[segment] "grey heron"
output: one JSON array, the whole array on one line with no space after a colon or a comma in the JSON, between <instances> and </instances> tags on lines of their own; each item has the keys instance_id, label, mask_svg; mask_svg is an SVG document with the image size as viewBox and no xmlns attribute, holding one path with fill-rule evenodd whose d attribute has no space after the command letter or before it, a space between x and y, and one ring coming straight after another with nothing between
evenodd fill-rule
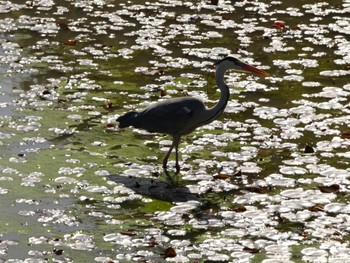
<instances>
[{"instance_id":1,"label":"grey heron","mask_svg":"<svg viewBox=\"0 0 350 263\"><path fill-rule=\"evenodd\" d=\"M216 105L210 108L206 107L202 100L192 97L183 97L167 99L151 105L140 111L132 111L120 116L117 120L119 123L119 128L123 128L131 126L145 130L149 132L168 134L172 136L172 143L163 160L163 167L166 171L168 159L175 146L175 152L176 164L175 162L176 173L180 172L178 153L178 148L181 136L185 135L190 133L198 127L209 123L216 119L224 110L228 102L230 93L227 85L224 80L224 75L227 70L232 69L239 71L253 72L265 76L270 76L267 72L247 64L234 57L228 56L214 63L216 67L215 77L217 86L221 92L220 98Z\"/></svg>"}]
</instances>

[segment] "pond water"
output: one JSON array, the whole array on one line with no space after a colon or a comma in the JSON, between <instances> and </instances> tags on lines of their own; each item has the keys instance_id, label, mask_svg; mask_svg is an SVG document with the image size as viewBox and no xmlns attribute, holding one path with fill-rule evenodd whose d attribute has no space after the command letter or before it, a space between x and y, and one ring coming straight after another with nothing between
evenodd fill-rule
<instances>
[{"instance_id":1,"label":"pond water","mask_svg":"<svg viewBox=\"0 0 350 263\"><path fill-rule=\"evenodd\" d=\"M0 262L327 262L350 262L350 206L349 202L350 184L350 42L350 0L318 2L303 0L292 1L196 1L162 0L151 2L132 0L56 1L52 0L0 1L0 150ZM225 80L230 85L231 97L225 112L215 121L184 137L180 146L181 172L175 176L173 155L170 161L170 171L166 174L161 168L161 161L171 142L169 137L131 128L120 130L116 119L127 111L142 108L162 99L180 96L194 96L203 99L209 107L220 97L213 76L215 60L232 55L271 73L270 77L263 78L242 73L228 72Z\"/></svg>"}]
</instances>

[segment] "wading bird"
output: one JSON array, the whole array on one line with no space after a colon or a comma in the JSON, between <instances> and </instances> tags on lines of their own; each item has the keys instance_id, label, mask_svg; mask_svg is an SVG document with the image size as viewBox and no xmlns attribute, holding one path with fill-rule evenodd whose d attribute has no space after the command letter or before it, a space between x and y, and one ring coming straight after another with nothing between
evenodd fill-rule
<instances>
[{"instance_id":1,"label":"wading bird","mask_svg":"<svg viewBox=\"0 0 350 263\"><path fill-rule=\"evenodd\" d=\"M190 133L198 127L209 123L216 119L224 110L229 99L229 88L224 81L224 75L227 70L231 69L241 71L253 72L265 76L270 76L267 72L256 68L243 62L236 58L229 56L215 63L216 67L216 71L215 75L216 83L221 92L220 98L215 107L207 108L202 100L192 97L183 97L168 99L151 105L140 111L132 111L125 114L117 119L119 123L119 128L124 128L130 126L143 129L149 132L153 132L167 134L171 135L173 139L170 148L165 156L163 160L163 167L166 171L168 159L175 146L176 164L175 162L176 173L180 173L180 168L178 158L178 148L181 136Z\"/></svg>"}]
</instances>

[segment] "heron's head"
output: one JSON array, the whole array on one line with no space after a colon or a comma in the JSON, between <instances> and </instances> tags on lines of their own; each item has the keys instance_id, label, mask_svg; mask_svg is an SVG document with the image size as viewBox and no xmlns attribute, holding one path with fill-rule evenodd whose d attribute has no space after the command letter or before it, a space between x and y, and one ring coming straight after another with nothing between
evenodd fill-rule
<instances>
[{"instance_id":1,"label":"heron's head","mask_svg":"<svg viewBox=\"0 0 350 263\"><path fill-rule=\"evenodd\" d=\"M225 70L232 69L238 71L248 72L252 72L258 74L266 76L269 76L270 74L266 72L248 64L247 64L236 58L234 57L228 56L214 63L217 67L221 67Z\"/></svg>"}]
</instances>

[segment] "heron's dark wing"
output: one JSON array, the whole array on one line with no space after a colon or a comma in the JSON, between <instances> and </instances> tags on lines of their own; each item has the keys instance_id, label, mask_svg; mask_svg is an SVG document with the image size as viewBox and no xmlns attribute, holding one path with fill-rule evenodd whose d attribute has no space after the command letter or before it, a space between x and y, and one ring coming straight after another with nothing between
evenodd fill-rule
<instances>
[{"instance_id":1,"label":"heron's dark wing","mask_svg":"<svg viewBox=\"0 0 350 263\"><path fill-rule=\"evenodd\" d=\"M141 128L151 132L155 132L171 134L180 134L186 132L190 127L195 126L196 122L196 118L201 112L205 110L205 106L201 100L195 98L189 97L183 97L163 101L150 106L145 109L137 114L136 120L133 126L136 128Z\"/></svg>"}]
</instances>

